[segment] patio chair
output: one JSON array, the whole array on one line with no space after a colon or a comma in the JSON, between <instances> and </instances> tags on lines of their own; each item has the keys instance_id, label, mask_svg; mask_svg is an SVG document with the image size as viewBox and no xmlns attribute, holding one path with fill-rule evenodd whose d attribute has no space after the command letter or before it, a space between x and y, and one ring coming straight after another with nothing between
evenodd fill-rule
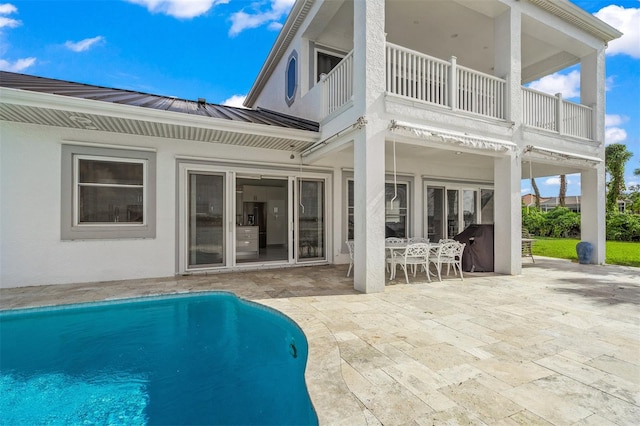
<instances>
[{"instance_id":1,"label":"patio chair","mask_svg":"<svg viewBox=\"0 0 640 426\"><path fill-rule=\"evenodd\" d=\"M435 251L430 253L429 258L429 264L433 263L437 270L439 281L442 281L441 276L442 265L447 264L447 275L449 275L452 266L456 276L456 267L460 274L461 280L463 280L462 265L462 255L466 244L455 241L451 241L449 242L445 242L439 245Z\"/></svg>"},{"instance_id":2,"label":"patio chair","mask_svg":"<svg viewBox=\"0 0 640 426\"><path fill-rule=\"evenodd\" d=\"M349 268L347 273L347 277L349 277L353 267L354 261L354 241L352 240L347 240L346 243L349 252L350 260Z\"/></svg>"},{"instance_id":3,"label":"patio chair","mask_svg":"<svg viewBox=\"0 0 640 426\"><path fill-rule=\"evenodd\" d=\"M394 265L400 265L402 268L405 274L406 283L409 284L408 275L408 268L412 266L413 275L415 278L417 271L417 266L420 265L425 269L428 280L430 283L430 275L427 267L429 252L429 244L423 243L417 243L413 244L408 244L406 248L403 252L396 252L394 255Z\"/></svg>"},{"instance_id":4,"label":"patio chair","mask_svg":"<svg viewBox=\"0 0 640 426\"><path fill-rule=\"evenodd\" d=\"M394 268L394 250L389 250L385 255L386 271L390 273L390 277L393 278L395 274L392 268ZM406 240L402 238L396 237L387 237L385 240L385 247L391 247L395 246L398 247L406 245Z\"/></svg>"},{"instance_id":5,"label":"patio chair","mask_svg":"<svg viewBox=\"0 0 640 426\"><path fill-rule=\"evenodd\" d=\"M423 237L409 237L407 240L408 245L409 244L420 243L429 243L429 238Z\"/></svg>"},{"instance_id":6,"label":"patio chair","mask_svg":"<svg viewBox=\"0 0 640 426\"><path fill-rule=\"evenodd\" d=\"M535 260L532 253L532 245L534 240L531 237L530 233L526 230L522 230L522 257L531 257L533 263L535 263Z\"/></svg>"}]
</instances>

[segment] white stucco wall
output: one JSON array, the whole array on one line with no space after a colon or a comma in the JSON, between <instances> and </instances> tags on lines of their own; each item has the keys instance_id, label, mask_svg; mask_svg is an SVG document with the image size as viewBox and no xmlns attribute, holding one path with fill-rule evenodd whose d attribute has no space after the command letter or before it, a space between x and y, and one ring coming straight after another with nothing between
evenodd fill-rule
<instances>
[{"instance_id":1,"label":"white stucco wall","mask_svg":"<svg viewBox=\"0 0 640 426\"><path fill-rule=\"evenodd\" d=\"M60 128L6 122L2 122L0 134L0 287L5 287L171 276L176 274L176 156L191 156L206 159L240 159L244 161L253 161L283 163L290 162L288 152L260 149L252 149L223 145ZM65 140L98 144L131 146L155 149L157 153L157 178L156 237L152 239L62 241L60 237L61 207L61 146Z\"/></svg>"}]
</instances>

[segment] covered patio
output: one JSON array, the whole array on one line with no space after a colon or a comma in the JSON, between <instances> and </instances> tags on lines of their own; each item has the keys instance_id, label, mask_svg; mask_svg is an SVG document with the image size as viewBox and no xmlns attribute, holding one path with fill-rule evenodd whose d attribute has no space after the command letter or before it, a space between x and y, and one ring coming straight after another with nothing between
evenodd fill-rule
<instances>
[{"instance_id":1,"label":"covered patio","mask_svg":"<svg viewBox=\"0 0 640 426\"><path fill-rule=\"evenodd\" d=\"M7 309L173 293L221 290L276 308L294 319L304 330L311 350L305 378L321 424L369 425L422 424L635 424L640 416L640 323L638 319L640 296L637 268L577 264L564 260L536 257L536 264L524 259L521 276L504 276L487 273L466 273L464 282L452 275L432 284L416 278L407 286L403 278L388 282L383 293L363 294L354 291L352 278L346 278L347 265L331 265L143 280L2 289L0 309Z\"/></svg>"}]
</instances>

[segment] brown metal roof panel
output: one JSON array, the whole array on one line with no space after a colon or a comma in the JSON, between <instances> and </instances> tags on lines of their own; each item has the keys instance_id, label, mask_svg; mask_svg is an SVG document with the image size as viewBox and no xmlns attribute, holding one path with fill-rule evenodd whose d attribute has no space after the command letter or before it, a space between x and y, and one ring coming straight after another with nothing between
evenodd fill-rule
<instances>
[{"instance_id":1,"label":"brown metal roof panel","mask_svg":"<svg viewBox=\"0 0 640 426\"><path fill-rule=\"evenodd\" d=\"M317 132L319 128L318 123L264 109L252 110L208 103L204 103L150 94L129 90L116 89L22 74L0 71L0 86L10 88L67 96L104 102L109 102L195 115L208 116L215 118L271 125L289 128L313 131Z\"/></svg>"}]
</instances>

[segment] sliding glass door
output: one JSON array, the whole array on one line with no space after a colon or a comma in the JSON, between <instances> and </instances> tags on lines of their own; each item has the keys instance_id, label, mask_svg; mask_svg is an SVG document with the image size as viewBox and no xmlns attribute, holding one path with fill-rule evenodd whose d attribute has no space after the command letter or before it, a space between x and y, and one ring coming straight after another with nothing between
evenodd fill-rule
<instances>
[{"instance_id":1,"label":"sliding glass door","mask_svg":"<svg viewBox=\"0 0 640 426\"><path fill-rule=\"evenodd\" d=\"M305 179L302 178L297 180L297 189L296 193L298 200L297 207L298 233L297 257L298 261L304 261L321 260L326 259L326 244L325 237L326 233L325 204L325 184L324 180Z\"/></svg>"},{"instance_id":2,"label":"sliding glass door","mask_svg":"<svg viewBox=\"0 0 640 426\"><path fill-rule=\"evenodd\" d=\"M224 175L192 172L188 172L187 236L188 268L197 268L219 266L225 263L224 249L225 245L223 228L225 221L225 182Z\"/></svg>"},{"instance_id":3,"label":"sliding glass door","mask_svg":"<svg viewBox=\"0 0 640 426\"><path fill-rule=\"evenodd\" d=\"M425 220L428 238L432 241L437 241L444 238L452 238L472 224L493 224L493 189L485 188L459 188L435 185L425 183Z\"/></svg>"},{"instance_id":4,"label":"sliding glass door","mask_svg":"<svg viewBox=\"0 0 640 426\"><path fill-rule=\"evenodd\" d=\"M299 175L285 172L279 174L270 169L270 175L262 174L260 169L247 169L239 173L236 167L224 165L209 165L180 162L179 167L179 193L177 260L178 272L182 273L249 266L254 267L267 264L290 265L326 261L328 256L328 210L327 195L329 178L321 174Z\"/></svg>"}]
</instances>

